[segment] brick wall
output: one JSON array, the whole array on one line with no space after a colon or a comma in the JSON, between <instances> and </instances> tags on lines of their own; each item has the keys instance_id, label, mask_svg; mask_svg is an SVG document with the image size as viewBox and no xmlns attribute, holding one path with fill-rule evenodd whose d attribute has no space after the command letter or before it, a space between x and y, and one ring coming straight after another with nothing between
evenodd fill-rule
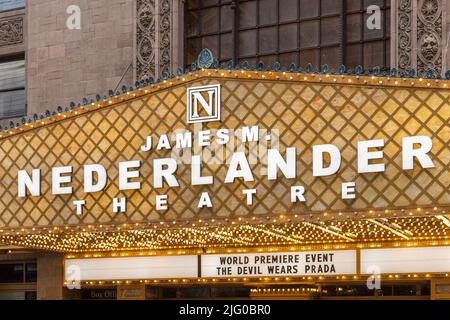
<instances>
[{"instance_id":1,"label":"brick wall","mask_svg":"<svg viewBox=\"0 0 450 320\"><path fill-rule=\"evenodd\" d=\"M133 69L132 65L134 58L133 46L134 40L134 0L28 0L27 5L28 35L27 68L27 89L28 115L35 113L41 113L47 109L53 110L59 105L68 106L71 101L79 102L83 97L93 97L97 93L105 93L108 89L112 89L133 83ZM78 5L81 10L81 30L69 30L65 24L69 15L65 11L69 5Z\"/></svg>"}]
</instances>

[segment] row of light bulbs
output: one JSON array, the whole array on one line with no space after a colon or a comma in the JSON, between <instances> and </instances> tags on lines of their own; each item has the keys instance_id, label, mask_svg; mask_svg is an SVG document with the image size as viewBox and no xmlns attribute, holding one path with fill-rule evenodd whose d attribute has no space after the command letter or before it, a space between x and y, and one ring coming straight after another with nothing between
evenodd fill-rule
<instances>
[{"instance_id":1,"label":"row of light bulbs","mask_svg":"<svg viewBox=\"0 0 450 320\"><path fill-rule=\"evenodd\" d=\"M359 218L364 219L372 217L384 218L391 217L406 217L434 215L446 215L449 210L448 206L440 207L434 206L432 207L418 207L414 209L389 209L361 211L347 211L316 213L302 214L285 214L261 217L239 217L234 219L226 218L199 219L197 220L146 222L114 224L86 225L73 225L46 227L18 228L0 228L0 236L5 234L18 235L25 233L32 234L48 233L48 234L73 232L77 233L86 232L104 232L105 230L109 232L128 230L147 230L151 228L158 230L163 229L183 228L188 226L195 227L201 227L224 226L248 224L257 224L293 222L293 218L302 222L313 221L317 222Z\"/></svg>"},{"instance_id":2,"label":"row of light bulbs","mask_svg":"<svg viewBox=\"0 0 450 320\"><path fill-rule=\"evenodd\" d=\"M410 234L410 242L382 228L383 224L379 223L371 232L365 231L372 227L368 220L334 221L328 224L292 223L255 225L241 225L222 227L192 227L156 231L152 229L136 230L124 230L120 232L98 232L94 230L87 232L78 232L43 234L0 234L0 242L24 247L64 252L102 252L109 251L114 252L136 250L152 250L163 252L162 250L175 250L207 248L218 250L233 247L237 248L271 246L275 248L279 246L285 247L294 245L308 247L316 245L338 245L352 243L356 245L376 246L377 242L384 243L398 242L403 246L410 246L413 242L420 243L429 242L433 245L445 241L449 238L448 229L444 216L427 216L423 218L396 218L393 222L403 224L408 221L407 229L403 226L398 225L399 231ZM353 234L354 238L345 239L335 235L334 232ZM330 235L326 230L333 230Z\"/></svg>"},{"instance_id":3,"label":"row of light bulbs","mask_svg":"<svg viewBox=\"0 0 450 320\"><path fill-rule=\"evenodd\" d=\"M149 248L143 246L116 248L106 247L103 251L99 248L89 249L78 249L71 247L62 247L58 245L37 245L33 242L11 240L7 240L0 238L0 242L20 247L58 252L63 252L68 253L72 257L100 257L109 256L114 257L158 255L174 255L176 251L169 251L167 254L167 250L173 250L180 249L180 246L172 246L161 248L154 248L154 252L142 254L142 250L149 250ZM445 246L449 245L449 240L433 239L429 240L424 238L418 242L394 244L395 247L437 246ZM358 244L356 248L379 248L392 246L392 241L387 241L384 243L376 243L366 240L367 244ZM207 245L218 250L209 250L208 253L232 252L235 253L240 250L230 250L230 244L223 244L219 245ZM265 245L277 245L281 247L268 249L268 251L277 252L293 250L289 248L289 245L285 243L277 244L255 244L254 248L259 248ZM330 247L330 244L341 243L345 243L342 241L334 241L323 244L316 240L315 249L322 250L325 248L340 248L345 246L334 245ZM186 246L182 246L188 249L190 254L200 254L205 253L201 250L194 250ZM299 248L295 250L303 251L308 250L304 248ZM120 252L122 251L129 251L126 253L109 253L112 252ZM449 239L449 236L445 236L444 239ZM253 253L253 249L249 250ZM401 239L396 240L401 242ZM10 253L14 252L12 249Z\"/></svg>"},{"instance_id":4,"label":"row of light bulbs","mask_svg":"<svg viewBox=\"0 0 450 320\"><path fill-rule=\"evenodd\" d=\"M320 290L316 288L306 288L302 287L304 288L266 288L260 289L262 288L255 289L251 289L250 292L252 294L274 294L276 293L281 294L307 294L320 292ZM324 290L321 291L324 292Z\"/></svg>"}]
</instances>

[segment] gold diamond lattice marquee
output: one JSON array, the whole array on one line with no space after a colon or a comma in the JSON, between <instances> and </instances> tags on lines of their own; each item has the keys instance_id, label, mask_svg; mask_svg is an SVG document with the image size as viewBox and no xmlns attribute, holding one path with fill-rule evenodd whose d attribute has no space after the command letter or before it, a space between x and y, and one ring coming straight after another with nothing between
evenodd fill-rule
<instances>
[{"instance_id":1,"label":"gold diamond lattice marquee","mask_svg":"<svg viewBox=\"0 0 450 320\"><path fill-rule=\"evenodd\" d=\"M33 240L34 234L26 239L20 234L3 235L4 242L28 244L37 247L40 242L58 250L82 250L94 247L98 237L107 239L114 234L88 234L81 230L90 226L127 225L222 219L235 220L236 226L224 224L224 228L248 228L240 219L301 215L314 219L323 215L338 216L340 212L378 212L377 218L392 218L387 211L399 211L397 218L408 215L408 208L446 208L450 202L450 172L449 163L450 117L448 80L385 78L315 74L294 74L283 72L200 70L188 74L43 119L2 133L0 138L0 227L5 231L26 229L47 230ZM186 121L186 94L188 87L221 84L221 121L201 124L203 130L225 128L231 129L254 126L279 132L280 153L290 146L297 149L297 178L270 180L257 174L252 182L236 181L227 185L222 182L228 168L226 164L205 165L202 169L204 175L214 176L217 183L205 186L192 186L190 166L181 164L176 171L180 187L155 189L151 183L153 159L170 157L170 150L158 150L144 154L140 149L148 136L157 137L180 130L193 131L193 126ZM402 137L415 135L429 136L433 142L432 151L434 168L424 169L418 165L412 170L406 171L401 169ZM387 169L381 173L357 174L357 141L383 139L385 143L383 162ZM328 177L312 177L311 147L320 144L335 144L342 153L340 172ZM83 187L83 165L99 163L106 168L108 175L107 185L101 192L85 193ZM118 162L140 160L141 188L136 190L119 191ZM18 170L41 169L40 196L18 198ZM52 167L72 166L71 182L73 193L66 195L52 195ZM138 229L120 233L123 244L129 242L132 247L143 241L146 247L179 245L174 238L166 244L153 240L146 242ZM357 187L357 199L345 200L341 199L341 184L353 180ZM305 186L306 202L291 203L290 198L291 185ZM72 232L65 235L47 234L54 228L62 230L79 226L80 246L75 245ZM112 209L113 198L127 198L127 213L115 213ZM170 205L167 210L155 211L155 196L166 194ZM212 208L198 208L199 196L208 191L214 204ZM247 204L241 190L255 187L257 194L252 205ZM73 200L85 200L83 214L76 214ZM209 235L208 241L221 241L214 231L197 229ZM256 173L262 169L259 163L251 167ZM153 231L143 231L147 236L156 237ZM185 234L185 230L177 231L175 238ZM245 241L245 245L254 244L254 240Z\"/></svg>"}]
</instances>

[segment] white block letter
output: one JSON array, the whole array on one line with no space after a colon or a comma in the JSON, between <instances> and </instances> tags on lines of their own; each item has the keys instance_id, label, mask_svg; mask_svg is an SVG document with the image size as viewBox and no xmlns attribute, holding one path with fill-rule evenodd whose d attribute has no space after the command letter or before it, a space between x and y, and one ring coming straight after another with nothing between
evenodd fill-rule
<instances>
[{"instance_id":1,"label":"white block letter","mask_svg":"<svg viewBox=\"0 0 450 320\"><path fill-rule=\"evenodd\" d=\"M341 163L341 155L339 149L335 145L327 144L319 145L313 146L313 176L317 177L320 176L329 176L335 174L339 170ZM324 169L324 153L328 153L330 158L330 163L328 167Z\"/></svg>"},{"instance_id":2,"label":"white block letter","mask_svg":"<svg viewBox=\"0 0 450 320\"><path fill-rule=\"evenodd\" d=\"M136 161L132 161L122 162L119 163L119 189L122 190L133 190L140 189L140 182L130 182L129 179L135 178L139 178L139 170L133 170L129 171L128 169L133 168L139 168L140 166L140 162L141 161L137 160Z\"/></svg>"},{"instance_id":3,"label":"white block letter","mask_svg":"<svg viewBox=\"0 0 450 320\"><path fill-rule=\"evenodd\" d=\"M32 178L29 177L28 173L24 170L22 170L18 171L18 196L21 197L26 197L26 188L30 192L31 196L40 196L40 169L36 169L32 170Z\"/></svg>"},{"instance_id":4,"label":"white block letter","mask_svg":"<svg viewBox=\"0 0 450 320\"><path fill-rule=\"evenodd\" d=\"M292 179L296 177L296 148L286 148L286 156L287 160L285 162L278 150L274 149L268 149L268 159L267 161L268 165L268 180L276 180L277 176L278 167L287 179Z\"/></svg>"},{"instance_id":5,"label":"white block letter","mask_svg":"<svg viewBox=\"0 0 450 320\"><path fill-rule=\"evenodd\" d=\"M213 184L213 177L211 176L206 176L202 177L201 174L201 160L200 156L196 155L197 156L192 156L191 177L191 184L194 185L209 185Z\"/></svg>"},{"instance_id":6,"label":"white block letter","mask_svg":"<svg viewBox=\"0 0 450 320\"><path fill-rule=\"evenodd\" d=\"M126 212L126 202L127 202L126 198L113 198L113 212L115 213L122 212Z\"/></svg>"},{"instance_id":7,"label":"white block letter","mask_svg":"<svg viewBox=\"0 0 450 320\"><path fill-rule=\"evenodd\" d=\"M90 165L84 165L84 192L87 193L99 192L105 188L107 181L107 176L106 169L102 165L96 164ZM93 173L97 173L97 183L95 184L93 183L94 179L93 177Z\"/></svg>"},{"instance_id":8,"label":"white block letter","mask_svg":"<svg viewBox=\"0 0 450 320\"><path fill-rule=\"evenodd\" d=\"M82 215L83 211L83 205L85 205L85 200L77 200L73 201L74 206L75 204L76 210L76 214L78 215Z\"/></svg>"},{"instance_id":9,"label":"white block letter","mask_svg":"<svg viewBox=\"0 0 450 320\"><path fill-rule=\"evenodd\" d=\"M434 168L435 166L432 160L427 154L431 151L432 147L432 142L431 138L424 136L414 136L412 137L404 137L402 143L403 148L402 153L402 164L404 170L412 170L414 165L414 157L417 159L423 168ZM414 144L420 144L420 148L414 149Z\"/></svg>"},{"instance_id":10,"label":"white block letter","mask_svg":"<svg viewBox=\"0 0 450 320\"><path fill-rule=\"evenodd\" d=\"M385 164L369 164L369 160L379 159L383 159L383 151L369 151L369 148L377 148L384 147L384 140L380 139L376 140L362 141L358 142L358 173L381 172L385 170Z\"/></svg>"},{"instance_id":11,"label":"white block letter","mask_svg":"<svg viewBox=\"0 0 450 320\"><path fill-rule=\"evenodd\" d=\"M296 203L298 201L302 202L306 202L304 195L305 190L303 186L292 186L291 189L291 201L292 203Z\"/></svg>"},{"instance_id":12,"label":"white block letter","mask_svg":"<svg viewBox=\"0 0 450 320\"><path fill-rule=\"evenodd\" d=\"M257 126L252 126L251 128L249 127L243 127L242 130L242 141L243 143L248 142L257 142L259 139L259 127Z\"/></svg>"},{"instance_id":13,"label":"white block letter","mask_svg":"<svg viewBox=\"0 0 450 320\"><path fill-rule=\"evenodd\" d=\"M243 194L247 196L247 205L252 205L253 203L253 195L257 193L256 189L244 189L243 192Z\"/></svg>"},{"instance_id":14,"label":"white block letter","mask_svg":"<svg viewBox=\"0 0 450 320\"><path fill-rule=\"evenodd\" d=\"M65 184L72 182L71 181L71 176L69 175L64 176L61 174L67 174L72 173L72 169L71 165L66 167L56 167L52 169L52 194L54 195L71 194L72 192L72 187L63 187L60 185Z\"/></svg>"},{"instance_id":15,"label":"white block letter","mask_svg":"<svg viewBox=\"0 0 450 320\"><path fill-rule=\"evenodd\" d=\"M342 195L342 199L355 199L356 195L356 186L355 182L350 182L346 183L342 183L342 192L341 190Z\"/></svg>"},{"instance_id":16,"label":"white block letter","mask_svg":"<svg viewBox=\"0 0 450 320\"><path fill-rule=\"evenodd\" d=\"M153 182L154 188L163 188L163 177L170 187L178 187L179 183L175 177L174 174L177 169L177 163L175 159L169 158L164 158L160 159L156 159L153 161L154 173ZM162 169L164 165L166 168Z\"/></svg>"},{"instance_id":17,"label":"white block letter","mask_svg":"<svg viewBox=\"0 0 450 320\"><path fill-rule=\"evenodd\" d=\"M168 205L167 196L168 195L157 195L156 198L156 210L160 211L161 210L167 210L168 208L167 203Z\"/></svg>"},{"instance_id":18,"label":"white block letter","mask_svg":"<svg viewBox=\"0 0 450 320\"><path fill-rule=\"evenodd\" d=\"M182 149L187 148L191 148L192 146L192 136L191 132L184 132L182 133L176 133L176 148Z\"/></svg>"},{"instance_id":19,"label":"white block letter","mask_svg":"<svg viewBox=\"0 0 450 320\"><path fill-rule=\"evenodd\" d=\"M198 208L209 207L207 208L212 208L212 203L209 195L208 192L203 192L201 195L198 205Z\"/></svg>"},{"instance_id":20,"label":"white block letter","mask_svg":"<svg viewBox=\"0 0 450 320\"><path fill-rule=\"evenodd\" d=\"M198 144L200 147L209 146L210 144L211 132L210 130L206 130L204 131L200 131L198 134Z\"/></svg>"},{"instance_id":21,"label":"white block letter","mask_svg":"<svg viewBox=\"0 0 450 320\"><path fill-rule=\"evenodd\" d=\"M235 152L232 156L227 174L224 183L234 183L235 178L242 177L246 182L250 181L254 181L254 179L244 152ZM242 169L238 169L239 166Z\"/></svg>"}]
</instances>

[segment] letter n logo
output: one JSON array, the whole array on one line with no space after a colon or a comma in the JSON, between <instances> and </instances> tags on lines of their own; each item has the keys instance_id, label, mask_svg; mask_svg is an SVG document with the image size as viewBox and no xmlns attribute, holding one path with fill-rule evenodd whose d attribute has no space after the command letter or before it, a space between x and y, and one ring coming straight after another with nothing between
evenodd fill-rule
<instances>
[{"instance_id":1,"label":"letter n logo","mask_svg":"<svg viewBox=\"0 0 450 320\"><path fill-rule=\"evenodd\" d=\"M205 122L216 121L220 121L220 85L211 85L207 86L187 88L187 122L190 123Z\"/></svg>"}]
</instances>

